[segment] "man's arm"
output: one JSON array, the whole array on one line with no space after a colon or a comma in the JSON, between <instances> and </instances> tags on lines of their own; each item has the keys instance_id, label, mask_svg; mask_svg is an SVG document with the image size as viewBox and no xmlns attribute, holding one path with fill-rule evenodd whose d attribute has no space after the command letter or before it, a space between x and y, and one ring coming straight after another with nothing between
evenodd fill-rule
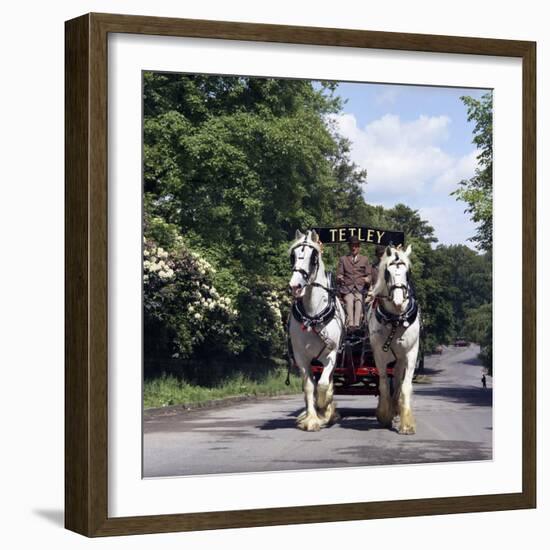
<instances>
[{"instance_id":1,"label":"man's arm","mask_svg":"<svg viewBox=\"0 0 550 550\"><path fill-rule=\"evenodd\" d=\"M336 278L338 282L343 282L344 278L344 260L342 256L339 261L336 274Z\"/></svg>"},{"instance_id":2,"label":"man's arm","mask_svg":"<svg viewBox=\"0 0 550 550\"><path fill-rule=\"evenodd\" d=\"M365 272L366 274L364 278L364 281L367 286L370 286L372 282L372 268L367 256L365 256Z\"/></svg>"}]
</instances>

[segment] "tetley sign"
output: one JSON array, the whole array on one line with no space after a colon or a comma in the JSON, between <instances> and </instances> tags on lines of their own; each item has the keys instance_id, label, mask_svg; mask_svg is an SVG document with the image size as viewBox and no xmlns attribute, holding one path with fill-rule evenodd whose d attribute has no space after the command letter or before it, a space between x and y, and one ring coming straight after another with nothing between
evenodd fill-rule
<instances>
[{"instance_id":1,"label":"tetley sign","mask_svg":"<svg viewBox=\"0 0 550 550\"><path fill-rule=\"evenodd\" d=\"M319 235L320 239L323 244L332 244L347 243L350 237L356 236L360 242L378 245L392 245L396 246L400 244L404 245L404 233L397 231L389 231L370 227L347 226L333 228L321 227L313 228Z\"/></svg>"}]
</instances>

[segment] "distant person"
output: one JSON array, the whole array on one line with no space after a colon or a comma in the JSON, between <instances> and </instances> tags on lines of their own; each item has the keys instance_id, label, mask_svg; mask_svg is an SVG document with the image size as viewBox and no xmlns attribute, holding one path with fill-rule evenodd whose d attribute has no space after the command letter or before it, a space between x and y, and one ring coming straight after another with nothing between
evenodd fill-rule
<instances>
[{"instance_id":1,"label":"distant person","mask_svg":"<svg viewBox=\"0 0 550 550\"><path fill-rule=\"evenodd\" d=\"M356 331L360 325L363 311L364 297L372 282L371 267L367 256L360 254L360 240L355 236L351 236L348 242L349 248L349 254L340 258L337 270L337 278L338 289L344 300L346 311L346 320L347 328L351 331Z\"/></svg>"},{"instance_id":2,"label":"distant person","mask_svg":"<svg viewBox=\"0 0 550 550\"><path fill-rule=\"evenodd\" d=\"M483 374L481 379L483 388L487 388L487 383L486 376L487 375Z\"/></svg>"}]
</instances>

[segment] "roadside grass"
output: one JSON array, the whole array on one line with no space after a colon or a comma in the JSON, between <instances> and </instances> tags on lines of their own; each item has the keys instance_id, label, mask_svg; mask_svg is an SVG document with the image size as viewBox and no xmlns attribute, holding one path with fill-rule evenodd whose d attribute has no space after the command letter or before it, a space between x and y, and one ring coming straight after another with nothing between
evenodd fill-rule
<instances>
[{"instance_id":1,"label":"roadside grass","mask_svg":"<svg viewBox=\"0 0 550 550\"><path fill-rule=\"evenodd\" d=\"M172 375L164 375L160 378L144 381L144 388L143 405L144 409L165 407L170 405L189 404L197 404L222 398L242 396L272 396L285 394L302 393L302 382L300 377L291 374L289 387L285 385L287 373L286 369L278 369L258 382L240 374L224 380L217 387L208 387L193 385Z\"/></svg>"}]
</instances>

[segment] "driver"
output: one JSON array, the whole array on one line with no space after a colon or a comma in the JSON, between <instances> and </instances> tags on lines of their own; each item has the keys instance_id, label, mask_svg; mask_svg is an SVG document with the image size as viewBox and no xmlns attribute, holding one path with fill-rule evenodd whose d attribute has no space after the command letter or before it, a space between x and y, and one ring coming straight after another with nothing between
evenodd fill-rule
<instances>
[{"instance_id":1,"label":"driver","mask_svg":"<svg viewBox=\"0 0 550 550\"><path fill-rule=\"evenodd\" d=\"M351 236L348 242L349 246L349 254L340 258L337 270L337 278L338 289L344 300L346 311L346 322L348 330L352 331L357 330L360 324L363 310L364 296L372 281L371 268L368 257L360 254L360 240L355 236Z\"/></svg>"}]
</instances>

